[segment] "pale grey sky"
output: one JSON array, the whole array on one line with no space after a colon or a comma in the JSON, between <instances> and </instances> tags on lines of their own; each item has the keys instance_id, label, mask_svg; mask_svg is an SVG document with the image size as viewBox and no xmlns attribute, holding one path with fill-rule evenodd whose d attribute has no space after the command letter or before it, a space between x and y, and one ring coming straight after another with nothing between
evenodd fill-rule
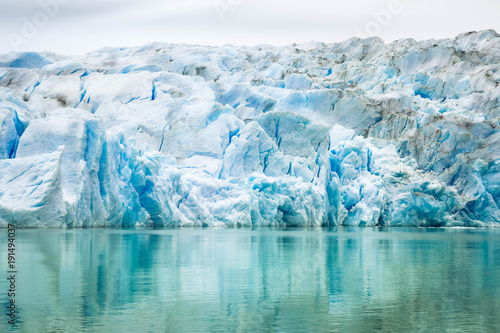
<instances>
[{"instance_id":1,"label":"pale grey sky","mask_svg":"<svg viewBox=\"0 0 500 333\"><path fill-rule=\"evenodd\" d=\"M279 45L312 40L327 42L341 41L356 35L362 37L378 35L388 42L404 37L421 39L453 37L460 33L473 30L494 29L500 32L500 2L496 0L352 0L334 1L318 0L101 0L0 0L0 54L14 50L27 51L51 51L68 54L84 53L106 46L133 46L142 45L153 41L211 45L233 44L240 45L252 45L264 43Z\"/></svg>"}]
</instances>

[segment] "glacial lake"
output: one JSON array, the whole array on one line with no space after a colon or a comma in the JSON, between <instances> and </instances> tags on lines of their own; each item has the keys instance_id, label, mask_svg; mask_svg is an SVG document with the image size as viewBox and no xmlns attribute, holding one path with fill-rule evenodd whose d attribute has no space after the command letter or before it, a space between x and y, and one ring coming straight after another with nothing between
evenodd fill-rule
<instances>
[{"instance_id":1,"label":"glacial lake","mask_svg":"<svg viewBox=\"0 0 500 333\"><path fill-rule=\"evenodd\" d=\"M7 324L6 308L8 304L6 230L1 228L0 266L3 270L0 285L0 303L3 309L0 332L352 332L402 332L413 331L436 332L500 332L500 229L350 228L289 229L184 229L150 230L88 229L80 230L16 230L16 307L19 323L16 329Z\"/></svg>"}]
</instances>

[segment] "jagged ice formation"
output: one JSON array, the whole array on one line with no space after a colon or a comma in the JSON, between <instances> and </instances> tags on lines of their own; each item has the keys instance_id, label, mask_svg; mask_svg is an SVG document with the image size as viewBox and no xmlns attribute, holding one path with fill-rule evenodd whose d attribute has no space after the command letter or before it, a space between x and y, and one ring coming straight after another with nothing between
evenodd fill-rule
<instances>
[{"instance_id":1,"label":"jagged ice formation","mask_svg":"<svg viewBox=\"0 0 500 333\"><path fill-rule=\"evenodd\" d=\"M156 226L309 226L332 225L367 226L492 226L500 224L500 36L494 30L462 34L454 39L419 41L405 39L386 44L379 38L353 38L338 44L310 43L280 47L265 45L253 47L206 47L156 43L134 48L106 48L81 56L64 56L51 53L11 53L0 56L0 227L12 223L21 227Z\"/></svg>"}]
</instances>

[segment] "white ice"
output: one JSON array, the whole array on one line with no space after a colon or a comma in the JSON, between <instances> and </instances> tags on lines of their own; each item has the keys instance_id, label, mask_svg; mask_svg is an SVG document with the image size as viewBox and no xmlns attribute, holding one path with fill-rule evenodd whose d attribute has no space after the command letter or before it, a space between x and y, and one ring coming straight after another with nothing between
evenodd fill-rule
<instances>
[{"instance_id":1,"label":"white ice","mask_svg":"<svg viewBox=\"0 0 500 333\"><path fill-rule=\"evenodd\" d=\"M388 44L377 38L351 39L338 44L311 43L278 47L263 45L256 47L210 47L154 43L138 48L109 48L78 56L64 56L51 53L9 53L0 57L0 227L11 223L25 227L154 226L322 226L326 225L371 226L488 226L500 224L500 36L492 30L461 34L454 39L419 41L404 39Z\"/></svg>"}]
</instances>

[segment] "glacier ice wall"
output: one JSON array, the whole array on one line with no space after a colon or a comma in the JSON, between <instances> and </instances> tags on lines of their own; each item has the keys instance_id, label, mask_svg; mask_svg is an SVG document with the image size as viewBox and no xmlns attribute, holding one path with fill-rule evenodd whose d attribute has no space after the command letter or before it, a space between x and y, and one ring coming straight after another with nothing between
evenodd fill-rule
<instances>
[{"instance_id":1,"label":"glacier ice wall","mask_svg":"<svg viewBox=\"0 0 500 333\"><path fill-rule=\"evenodd\" d=\"M378 38L352 39L334 45L315 42L279 47L264 45L253 47L206 47L156 43L134 48L106 48L81 56L66 56L50 53L9 53L0 57L0 227L12 223L22 227L159 226L309 226L332 225L365 226L488 226L500 224L500 36L492 30L461 34L454 39L419 41L405 39L386 44Z\"/></svg>"}]
</instances>

